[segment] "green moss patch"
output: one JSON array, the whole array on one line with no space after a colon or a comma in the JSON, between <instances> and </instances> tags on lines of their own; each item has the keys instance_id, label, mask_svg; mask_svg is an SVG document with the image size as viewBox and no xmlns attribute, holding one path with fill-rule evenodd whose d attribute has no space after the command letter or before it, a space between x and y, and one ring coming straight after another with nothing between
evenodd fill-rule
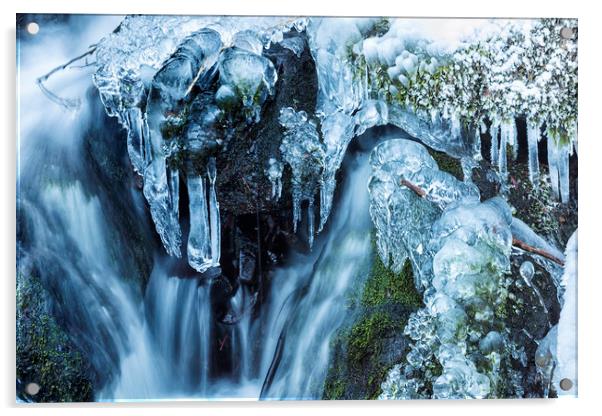
<instances>
[{"instance_id":1,"label":"green moss patch","mask_svg":"<svg viewBox=\"0 0 602 416\"><path fill-rule=\"evenodd\" d=\"M48 313L44 300L48 295L36 276L24 276L19 274L17 282L17 340L16 361L17 395L21 400L37 402L80 402L93 400L93 390L92 383L87 375L89 371L89 367L83 355L71 341L52 315ZM37 383L40 387L39 393L30 396L25 390L28 383Z\"/></svg>"},{"instance_id":2,"label":"green moss patch","mask_svg":"<svg viewBox=\"0 0 602 416\"><path fill-rule=\"evenodd\" d=\"M411 307L420 307L422 300L414 285L412 269L409 261L407 261L401 273L394 273L386 267L378 255L376 254L370 276L364 288L362 299L362 304L369 307L373 307L390 302L399 303Z\"/></svg>"},{"instance_id":3,"label":"green moss patch","mask_svg":"<svg viewBox=\"0 0 602 416\"><path fill-rule=\"evenodd\" d=\"M427 148L430 154L437 163L439 170L449 173L454 176L457 180L463 181L463 173L461 164L459 160L452 157L443 152L440 152Z\"/></svg>"},{"instance_id":4,"label":"green moss patch","mask_svg":"<svg viewBox=\"0 0 602 416\"><path fill-rule=\"evenodd\" d=\"M323 399L377 399L381 392L381 385L389 371L394 365L401 361L407 352L408 343L403 334L403 330L411 313L422 306L421 296L414 286L414 278L411 266L408 261L400 273L394 273L385 266L376 252L376 244L373 238L373 264L363 288L358 289L354 299L348 301L356 313L347 325L340 330L332 344L333 356L324 387Z\"/></svg>"}]
</instances>

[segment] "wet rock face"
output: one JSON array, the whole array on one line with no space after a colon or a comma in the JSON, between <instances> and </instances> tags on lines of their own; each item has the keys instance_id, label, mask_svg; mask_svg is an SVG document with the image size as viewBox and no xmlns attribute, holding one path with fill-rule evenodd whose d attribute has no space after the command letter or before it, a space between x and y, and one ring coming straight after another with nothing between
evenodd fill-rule
<instances>
[{"instance_id":1,"label":"wet rock face","mask_svg":"<svg viewBox=\"0 0 602 416\"><path fill-rule=\"evenodd\" d=\"M543 397L542 382L537 373L536 364L536 352L539 342L558 321L561 308L557 291L552 275L538 262L530 255L516 253L512 255L511 268L511 274L512 282L509 287L509 294L505 309L506 313L506 321L512 342L523 347L524 355L515 357L512 364L522 379L518 384L524 387L526 397ZM533 267L533 273L531 277L520 270L526 263L531 263ZM509 383L508 388L512 388Z\"/></svg>"},{"instance_id":2,"label":"wet rock face","mask_svg":"<svg viewBox=\"0 0 602 416\"><path fill-rule=\"evenodd\" d=\"M408 261L401 272L395 273L384 265L377 254L375 240L373 240L373 264L368 278L362 288L358 288L358 296L348 301L350 310L355 312L340 330L334 342L330 367L324 386L323 399L376 399L381 392L381 385L390 369L396 364L404 360L410 346L410 340L403 330L411 313L422 306L420 295L415 289L413 271Z\"/></svg>"},{"instance_id":3,"label":"wet rock face","mask_svg":"<svg viewBox=\"0 0 602 416\"><path fill-rule=\"evenodd\" d=\"M50 298L50 293L42 286L35 270L26 266L17 273L17 312L16 335L17 343L16 358L17 396L20 400L40 402L81 402L93 400L93 387L97 376L90 367L83 351L72 342L67 332L58 323L45 299ZM33 395L29 386L33 382L41 388Z\"/></svg>"},{"instance_id":4,"label":"wet rock face","mask_svg":"<svg viewBox=\"0 0 602 416\"><path fill-rule=\"evenodd\" d=\"M293 51L275 43L263 53L273 63L278 75L274 96L266 101L262 108L260 122L243 129L238 129L230 147L217 157L217 168L219 173L217 181L218 197L222 209L236 215L240 215L262 211L269 211L289 209L291 205L291 197L285 191L280 199L271 198L273 187L264 172L270 165L270 158L281 160L280 151L280 144L282 140L282 130L278 118L282 108L291 107L313 113L317 91L317 82L314 63L306 43L304 34L289 34L289 39L298 39L305 46L299 58ZM290 173L286 168L282 177L283 189L289 189Z\"/></svg>"}]
</instances>

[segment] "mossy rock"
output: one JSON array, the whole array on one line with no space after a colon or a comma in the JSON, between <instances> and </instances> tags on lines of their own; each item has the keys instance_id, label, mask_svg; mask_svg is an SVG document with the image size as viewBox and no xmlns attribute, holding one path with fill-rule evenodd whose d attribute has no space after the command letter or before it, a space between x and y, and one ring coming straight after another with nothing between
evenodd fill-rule
<instances>
[{"instance_id":1,"label":"mossy rock","mask_svg":"<svg viewBox=\"0 0 602 416\"><path fill-rule=\"evenodd\" d=\"M460 160L452 157L443 152L436 151L432 149L427 147L429 153L437 163L440 170L449 173L457 179L463 182L463 172Z\"/></svg>"},{"instance_id":2,"label":"mossy rock","mask_svg":"<svg viewBox=\"0 0 602 416\"><path fill-rule=\"evenodd\" d=\"M411 307L419 308L422 303L422 299L420 295L414 287L412 270L410 262L406 262L403 269L400 273L395 273L386 267L378 255L376 255L374 261L371 274L364 287L362 298L362 304L367 307L375 307L390 302L402 304Z\"/></svg>"},{"instance_id":3,"label":"mossy rock","mask_svg":"<svg viewBox=\"0 0 602 416\"><path fill-rule=\"evenodd\" d=\"M35 275L25 276L19 273L17 279L17 339L16 362L17 396L20 400L32 402L84 402L93 400L93 387L90 376L91 369L83 354L71 341L69 337L50 313L45 301L50 296ZM35 395L28 394L27 387L29 383L35 383L41 387Z\"/></svg>"},{"instance_id":4,"label":"mossy rock","mask_svg":"<svg viewBox=\"0 0 602 416\"><path fill-rule=\"evenodd\" d=\"M361 290L356 293L357 299L348 302L357 309L356 313L344 327L340 329L331 346L333 352L331 363L324 387L323 398L332 400L347 399L376 399L381 393L381 385L392 367L403 360L410 345L403 331L410 314L422 306L421 296L414 287L414 279L410 262L406 263L400 273L393 273L384 265L376 252L376 245L373 239L373 262L369 277Z\"/></svg>"}]
</instances>

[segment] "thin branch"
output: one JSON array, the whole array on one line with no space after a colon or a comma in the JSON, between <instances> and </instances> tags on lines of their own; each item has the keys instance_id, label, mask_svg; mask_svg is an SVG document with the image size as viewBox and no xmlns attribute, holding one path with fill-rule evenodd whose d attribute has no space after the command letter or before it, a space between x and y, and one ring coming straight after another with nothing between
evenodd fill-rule
<instances>
[{"instance_id":1,"label":"thin branch","mask_svg":"<svg viewBox=\"0 0 602 416\"><path fill-rule=\"evenodd\" d=\"M403 178L401 180L401 185L403 185L407 187L413 191L419 196L422 197L426 197L426 191L414 184Z\"/></svg>"},{"instance_id":2,"label":"thin branch","mask_svg":"<svg viewBox=\"0 0 602 416\"><path fill-rule=\"evenodd\" d=\"M77 109L80 105L80 99L64 98L59 96L48 89L44 84L53 74L66 69L72 64L92 54L96 51L96 45L92 45L88 51L70 60L66 63L56 67L46 74L36 79L36 82L42 92L52 101L68 109ZM89 65L86 59L85 66Z\"/></svg>"},{"instance_id":3,"label":"thin branch","mask_svg":"<svg viewBox=\"0 0 602 416\"><path fill-rule=\"evenodd\" d=\"M96 45L92 45L90 49L86 52L70 60L66 63L58 66L53 69L49 72L43 76L38 78L37 83L45 81L56 72L63 70L69 67L73 63L78 61L92 54L96 51Z\"/></svg>"},{"instance_id":4,"label":"thin branch","mask_svg":"<svg viewBox=\"0 0 602 416\"><path fill-rule=\"evenodd\" d=\"M512 245L525 251L539 255L560 265L564 267L564 261L550 253L541 249L532 246L518 239L513 237ZM426 197L426 191L406 179L402 178L400 183L408 188L414 192L421 197Z\"/></svg>"},{"instance_id":5,"label":"thin branch","mask_svg":"<svg viewBox=\"0 0 602 416\"><path fill-rule=\"evenodd\" d=\"M564 267L564 261L545 251L541 249L531 246L524 242L518 239L513 238L512 245L521 249L525 251L537 254L550 260Z\"/></svg>"}]
</instances>

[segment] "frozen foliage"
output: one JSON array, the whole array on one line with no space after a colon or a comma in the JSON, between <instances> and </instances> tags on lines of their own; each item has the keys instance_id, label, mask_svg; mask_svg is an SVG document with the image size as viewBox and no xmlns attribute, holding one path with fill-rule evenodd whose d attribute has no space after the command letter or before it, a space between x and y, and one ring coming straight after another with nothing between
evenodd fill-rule
<instances>
[{"instance_id":1,"label":"frozen foliage","mask_svg":"<svg viewBox=\"0 0 602 416\"><path fill-rule=\"evenodd\" d=\"M254 37L255 43L250 45L252 35L246 34L243 46L247 47L251 50L243 49L236 45L224 51L220 56L219 68L221 88L227 88L240 98L249 118L254 121L259 121L261 106L268 95L273 95L277 76L276 72L271 61L253 51L253 45L261 44L258 39ZM261 53L261 47L258 52Z\"/></svg>"},{"instance_id":2,"label":"frozen foliage","mask_svg":"<svg viewBox=\"0 0 602 416\"><path fill-rule=\"evenodd\" d=\"M512 238L510 230L511 216L509 207L501 198L495 198L480 204L478 199L466 198L452 203L446 207L441 216L432 226L428 251L435 254L432 258L432 279L424 292L425 308L413 314L404 332L414 341L402 368L403 378L392 371L383 386L382 398L430 397L428 386L432 387L432 398L473 398L496 397L498 386L501 382L500 364L508 347L503 322L498 314L498 308L505 303L508 282L504 275L509 271L509 260ZM438 364L442 367L440 376L432 373Z\"/></svg>"},{"instance_id":3,"label":"frozen foliage","mask_svg":"<svg viewBox=\"0 0 602 416\"><path fill-rule=\"evenodd\" d=\"M301 216L301 202L307 201L308 236L310 247L313 243L314 231L314 221L315 217L314 204L316 191L319 187L322 179L322 172L324 168L324 146L320 141L315 124L307 118L307 114L303 111L298 112L289 107L281 110L279 121L284 130L283 140L280 149L282 155L287 164L291 167L292 173L293 224L295 232Z\"/></svg>"},{"instance_id":4,"label":"frozen foliage","mask_svg":"<svg viewBox=\"0 0 602 416\"><path fill-rule=\"evenodd\" d=\"M464 134L466 130L478 131L489 122L492 136L491 161L497 161L502 177L507 175L506 145L511 146L514 160L518 151L514 118L525 117L530 127L529 151L531 179L535 181L538 172L537 151L534 140L539 137L538 129L544 128L550 147L556 146L563 151L561 158L552 153L549 159L551 172L566 171L568 166L566 154L576 141L577 105L577 20L557 19L521 20L499 22L478 20L469 23L457 21L461 25L445 32L440 23L428 22L421 24L390 18L390 28L385 33L359 41L349 49L350 58L355 64L357 80L366 76L370 95L386 101L391 106L397 106L422 119L423 132L436 129L442 124L448 128L449 136L431 146L457 156L470 155L478 156L480 146L478 134ZM555 181L565 188L557 192L563 202L568 202L568 183L565 175ZM396 117L391 117L392 122L407 130L405 126L412 117L404 114L404 118L395 123ZM400 111L389 109L390 113Z\"/></svg>"},{"instance_id":5,"label":"frozen foliage","mask_svg":"<svg viewBox=\"0 0 602 416\"><path fill-rule=\"evenodd\" d=\"M472 184L461 182L446 172L439 171L436 163L424 146L416 142L402 139L393 139L382 143L375 148L371 155L371 164L374 171L369 183L371 202L370 212L377 231L377 245L381 258L386 265L391 264L392 270L401 271L407 258L411 260L414 269L418 287L427 287L428 277L422 265L424 256L428 256L427 246L431 225L439 216L442 209L455 200L463 198L479 198L478 189ZM400 182L405 179L426 192L424 198L419 197L415 192Z\"/></svg>"}]
</instances>

